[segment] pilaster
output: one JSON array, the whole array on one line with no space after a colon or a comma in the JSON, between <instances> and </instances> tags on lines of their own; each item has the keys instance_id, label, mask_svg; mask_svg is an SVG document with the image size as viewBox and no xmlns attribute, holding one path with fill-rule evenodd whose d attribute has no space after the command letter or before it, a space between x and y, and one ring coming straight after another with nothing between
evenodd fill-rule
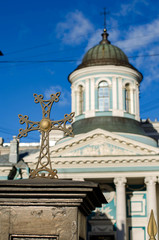
<instances>
[{"instance_id":1,"label":"pilaster","mask_svg":"<svg viewBox=\"0 0 159 240\"><path fill-rule=\"evenodd\" d=\"M72 106L72 112L75 112L75 95L74 86L71 86L71 92L72 102L71 100Z\"/></svg>"},{"instance_id":2,"label":"pilaster","mask_svg":"<svg viewBox=\"0 0 159 240\"><path fill-rule=\"evenodd\" d=\"M115 81L117 81L116 77L113 77L112 80L112 104L113 108L112 106L113 110L113 114L114 116L117 110L117 82Z\"/></svg>"},{"instance_id":3,"label":"pilaster","mask_svg":"<svg viewBox=\"0 0 159 240\"><path fill-rule=\"evenodd\" d=\"M134 101L132 100L134 100L133 96L134 98L133 93L133 88L131 85L130 90L130 113L133 114L134 114Z\"/></svg>"},{"instance_id":4,"label":"pilaster","mask_svg":"<svg viewBox=\"0 0 159 240\"><path fill-rule=\"evenodd\" d=\"M95 110L95 82L94 78L91 78L91 111L94 112Z\"/></svg>"},{"instance_id":5,"label":"pilaster","mask_svg":"<svg viewBox=\"0 0 159 240\"><path fill-rule=\"evenodd\" d=\"M85 101L86 111L85 109L86 115L89 110L89 79L86 79L85 90Z\"/></svg>"},{"instance_id":6,"label":"pilaster","mask_svg":"<svg viewBox=\"0 0 159 240\"><path fill-rule=\"evenodd\" d=\"M136 120L138 120L139 122L140 118L140 114L138 113L140 113L139 104L139 84L136 84Z\"/></svg>"},{"instance_id":7,"label":"pilaster","mask_svg":"<svg viewBox=\"0 0 159 240\"><path fill-rule=\"evenodd\" d=\"M123 99L122 95L123 93L122 88L123 90L122 85L122 79L120 76L118 79L118 87L117 92L118 90L118 96L117 100L118 104L118 111L117 115L119 116L123 116Z\"/></svg>"}]
</instances>

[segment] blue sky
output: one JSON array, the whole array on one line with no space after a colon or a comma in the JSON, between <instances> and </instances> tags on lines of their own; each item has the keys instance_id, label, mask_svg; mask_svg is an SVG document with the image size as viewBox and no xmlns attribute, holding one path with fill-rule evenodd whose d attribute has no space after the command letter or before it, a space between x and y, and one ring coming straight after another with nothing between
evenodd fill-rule
<instances>
[{"instance_id":1,"label":"blue sky","mask_svg":"<svg viewBox=\"0 0 159 240\"><path fill-rule=\"evenodd\" d=\"M0 7L1 11L0 18L0 49L5 55L0 57L0 61L8 61L8 63L0 62L0 79L1 83L0 94L1 109L0 128L0 135L7 142L11 140L13 135L18 135L18 129L25 126L19 124L18 114L29 115L29 119L35 121L40 121L42 117L40 105L34 103L33 93L42 94L47 98L51 94L61 90L60 101L53 106L51 118L55 120L62 119L65 113L70 113L71 109L71 105L70 84L67 79L69 73L73 71L80 62L85 52L91 47L97 44L101 39L101 34L103 27L103 16L100 14L105 6L110 13L107 17L107 27L111 43L119 47L130 57L129 60L144 76L140 89L140 99L141 119L150 118L153 122L157 117L159 120L159 70L159 2L154 0L122 0L106 1L100 0L61 1L47 0L6 0L0 2ZM24 142L31 141L39 141L39 133L30 133L28 137L20 140ZM54 62L46 62L50 60L56 60ZM71 60L71 62L64 62L67 60ZM45 61L40 63L36 61Z\"/></svg>"}]
</instances>

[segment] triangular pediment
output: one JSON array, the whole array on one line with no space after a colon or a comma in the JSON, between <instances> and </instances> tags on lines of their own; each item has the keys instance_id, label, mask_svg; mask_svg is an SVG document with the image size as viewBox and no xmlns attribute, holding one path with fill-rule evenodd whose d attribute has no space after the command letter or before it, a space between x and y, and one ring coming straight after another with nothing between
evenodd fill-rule
<instances>
[{"instance_id":1,"label":"triangular pediment","mask_svg":"<svg viewBox=\"0 0 159 240\"><path fill-rule=\"evenodd\" d=\"M67 138L62 140L53 147L51 149L51 156L73 157L78 156L109 156L136 155L148 155L159 154L159 149L127 138L111 132L100 129L96 129L96 130L91 131L88 133L76 135L74 138Z\"/></svg>"}]
</instances>

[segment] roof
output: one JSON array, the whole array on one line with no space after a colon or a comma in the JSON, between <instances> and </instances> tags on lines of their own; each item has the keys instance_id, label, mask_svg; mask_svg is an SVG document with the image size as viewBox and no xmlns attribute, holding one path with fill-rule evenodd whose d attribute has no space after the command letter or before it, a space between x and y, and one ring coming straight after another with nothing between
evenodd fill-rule
<instances>
[{"instance_id":1,"label":"roof","mask_svg":"<svg viewBox=\"0 0 159 240\"><path fill-rule=\"evenodd\" d=\"M117 132L130 133L146 136L146 134L141 126L141 123L135 120L127 118L122 117L110 116L97 116L95 117L87 118L79 120L74 122L72 126L73 126L73 131L75 135L77 134L89 132L90 131L99 128L112 132Z\"/></svg>"},{"instance_id":2,"label":"roof","mask_svg":"<svg viewBox=\"0 0 159 240\"><path fill-rule=\"evenodd\" d=\"M14 165L10 162L9 161L9 154L2 154L4 155L0 155L0 166L11 166Z\"/></svg>"},{"instance_id":3,"label":"roof","mask_svg":"<svg viewBox=\"0 0 159 240\"><path fill-rule=\"evenodd\" d=\"M107 39L109 34L107 32L105 28L104 31L102 34L102 39L99 44L95 46L88 50L86 54L84 56L82 62L77 68L76 70L79 69L92 66L111 65L121 66L125 66L133 69L137 71L129 62L128 58L124 52L119 48L116 46L112 45L108 39Z\"/></svg>"},{"instance_id":4,"label":"roof","mask_svg":"<svg viewBox=\"0 0 159 240\"><path fill-rule=\"evenodd\" d=\"M20 150L19 153L19 160L18 162L24 158L26 156L39 152L39 148L28 148L26 149ZM11 162L9 162L9 151L8 153L0 155L0 166L11 166L16 165Z\"/></svg>"}]
</instances>

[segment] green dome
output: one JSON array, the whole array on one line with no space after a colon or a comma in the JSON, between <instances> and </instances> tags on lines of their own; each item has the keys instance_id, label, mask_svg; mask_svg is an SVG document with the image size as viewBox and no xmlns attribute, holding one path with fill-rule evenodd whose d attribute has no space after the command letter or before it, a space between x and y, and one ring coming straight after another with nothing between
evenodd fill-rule
<instances>
[{"instance_id":1,"label":"green dome","mask_svg":"<svg viewBox=\"0 0 159 240\"><path fill-rule=\"evenodd\" d=\"M108 34L105 29L102 35L102 40L99 44L88 50L83 59L81 64L79 65L77 69L83 68L85 67L103 65L109 65L126 66L134 69L134 68L129 62L127 57L123 51L119 48L113 45L111 45L107 38L108 36Z\"/></svg>"}]
</instances>

